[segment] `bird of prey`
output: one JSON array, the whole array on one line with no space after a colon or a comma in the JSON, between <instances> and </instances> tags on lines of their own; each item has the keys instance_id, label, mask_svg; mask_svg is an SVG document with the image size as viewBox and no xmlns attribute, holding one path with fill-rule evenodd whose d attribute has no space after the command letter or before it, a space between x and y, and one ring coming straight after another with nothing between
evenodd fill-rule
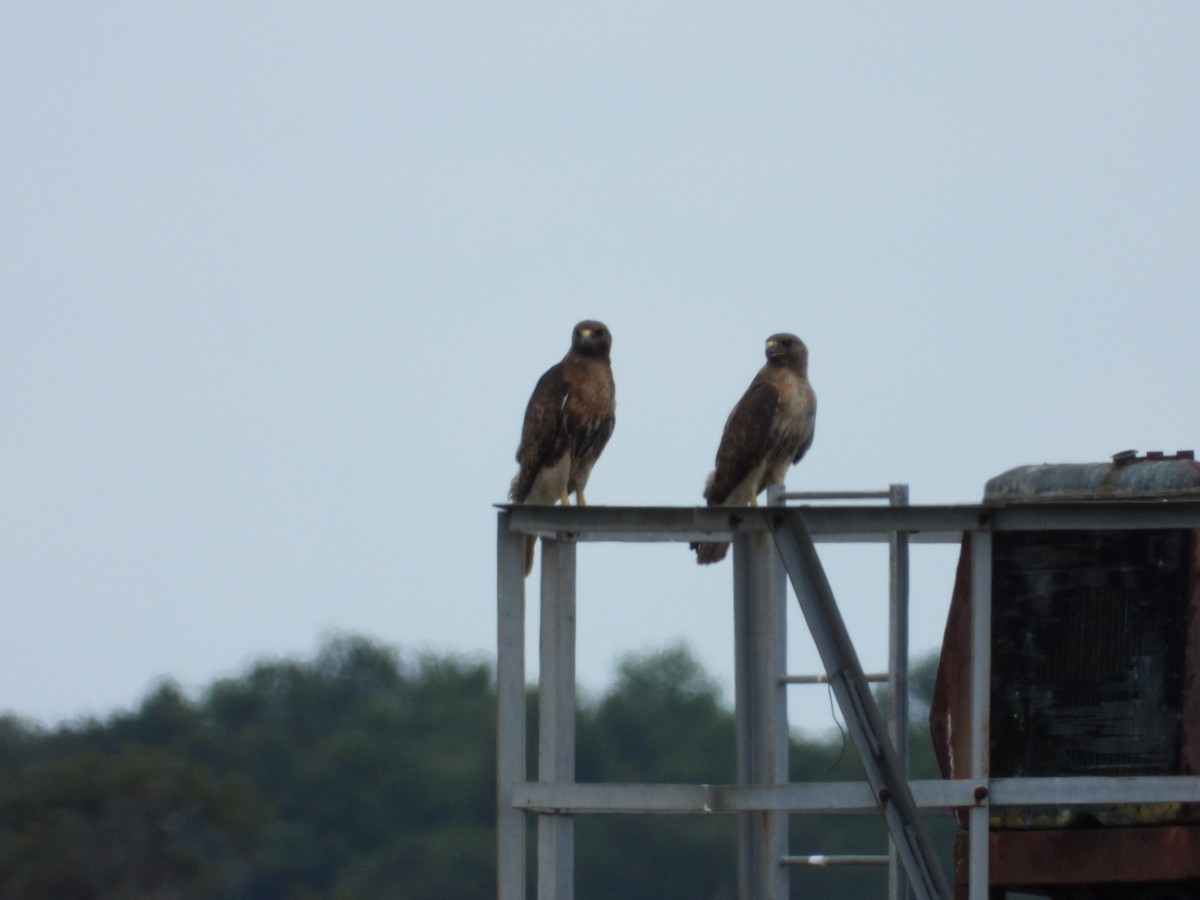
<instances>
[{"instance_id":1,"label":"bird of prey","mask_svg":"<svg viewBox=\"0 0 1200 900\"><path fill-rule=\"evenodd\" d=\"M778 333L766 340L766 361L727 418L716 456L715 469L708 475L704 496L708 506L731 505L757 505L757 494L771 484L782 483L787 469L803 457L813 440L817 399L807 377L808 350L801 339L792 334ZM692 543L699 564L715 563L725 557L729 544L722 542Z\"/></svg>"},{"instance_id":2,"label":"bird of prey","mask_svg":"<svg viewBox=\"0 0 1200 900\"><path fill-rule=\"evenodd\" d=\"M520 443L516 454L519 470L511 484L510 499L519 504L552 505L559 501L569 506L569 494L574 493L579 505L586 505L585 490L591 470L611 437L615 423L615 387L610 363L611 333L602 322L587 320L575 325L570 349L560 362L548 369L537 382L526 408ZM526 576L532 569L535 537L528 537L526 544Z\"/></svg>"}]
</instances>

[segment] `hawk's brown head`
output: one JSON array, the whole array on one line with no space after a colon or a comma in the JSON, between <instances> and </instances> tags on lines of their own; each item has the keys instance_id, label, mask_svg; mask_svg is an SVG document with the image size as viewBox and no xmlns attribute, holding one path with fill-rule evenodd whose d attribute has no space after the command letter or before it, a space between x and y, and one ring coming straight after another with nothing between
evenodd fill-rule
<instances>
[{"instance_id":1,"label":"hawk's brown head","mask_svg":"<svg viewBox=\"0 0 1200 900\"><path fill-rule=\"evenodd\" d=\"M793 368L802 374L806 374L808 354L806 346L800 338L793 334L787 333L779 333L771 336L766 340L765 351L768 363Z\"/></svg>"},{"instance_id":2,"label":"hawk's brown head","mask_svg":"<svg viewBox=\"0 0 1200 900\"><path fill-rule=\"evenodd\" d=\"M585 320L575 326L572 337L572 349L580 354L608 358L611 348L612 339L608 328L603 323L593 320Z\"/></svg>"}]
</instances>

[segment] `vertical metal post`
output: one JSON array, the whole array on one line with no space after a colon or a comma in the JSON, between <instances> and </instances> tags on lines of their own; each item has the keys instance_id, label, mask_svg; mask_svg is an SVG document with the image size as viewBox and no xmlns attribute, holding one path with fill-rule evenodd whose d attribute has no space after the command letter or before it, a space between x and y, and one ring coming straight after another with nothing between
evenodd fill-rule
<instances>
[{"instance_id":1,"label":"vertical metal post","mask_svg":"<svg viewBox=\"0 0 1200 900\"><path fill-rule=\"evenodd\" d=\"M510 530L511 513L502 510L498 517L497 550L498 561L497 580L497 856L498 900L526 900L526 854L525 813L512 805L513 786L526 780L525 603L525 575L524 570L525 536Z\"/></svg>"},{"instance_id":2,"label":"vertical metal post","mask_svg":"<svg viewBox=\"0 0 1200 900\"><path fill-rule=\"evenodd\" d=\"M733 541L737 779L740 784L785 784L789 778L786 687L782 680L786 665L786 576L767 534L737 534ZM788 817L784 811L739 813L738 846L738 896L744 900L786 900L788 893L788 869L781 863L788 850Z\"/></svg>"},{"instance_id":3,"label":"vertical metal post","mask_svg":"<svg viewBox=\"0 0 1200 900\"><path fill-rule=\"evenodd\" d=\"M909 771L909 686L908 682L909 660L909 539L907 533L892 532L889 537L889 687L891 698L889 714L889 730L901 772L907 776ZM889 842L889 897L893 900L909 900L911 894L907 878L904 874L894 842ZM908 485L892 484L889 488L889 502L891 506L907 506L909 502Z\"/></svg>"},{"instance_id":4,"label":"vertical metal post","mask_svg":"<svg viewBox=\"0 0 1200 900\"><path fill-rule=\"evenodd\" d=\"M971 647L970 722L971 726L970 777L979 784L986 784L990 770L990 699L993 537L987 522L981 522L981 528L971 531ZM989 884L989 806L985 789L977 797L977 803L968 812L969 842L969 900L987 900Z\"/></svg>"},{"instance_id":5,"label":"vertical metal post","mask_svg":"<svg viewBox=\"0 0 1200 900\"><path fill-rule=\"evenodd\" d=\"M576 666L575 661L576 613L575 579L576 571L576 543L560 534L556 540L543 539L542 546L539 697L538 780L545 783L570 783L575 777ZM574 820L565 815L539 815L538 821L538 900L572 900L574 893Z\"/></svg>"}]
</instances>

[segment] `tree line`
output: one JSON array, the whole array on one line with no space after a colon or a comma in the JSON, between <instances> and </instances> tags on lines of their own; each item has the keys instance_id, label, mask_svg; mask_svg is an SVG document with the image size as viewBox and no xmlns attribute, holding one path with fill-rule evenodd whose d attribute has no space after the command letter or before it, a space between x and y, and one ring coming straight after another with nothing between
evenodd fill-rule
<instances>
[{"instance_id":1,"label":"tree line","mask_svg":"<svg viewBox=\"0 0 1200 900\"><path fill-rule=\"evenodd\" d=\"M0 717L0 896L9 900L233 900L340 900L482 898L495 896L495 684L490 663L456 657L403 657L395 650L364 637L329 638L312 659L261 661L239 677L218 680L193 699L170 681L156 686L132 712L46 729L14 716ZM609 691L579 703L576 774L580 781L719 783L734 781L734 721L714 681L685 648L677 647L624 660ZM576 896L633 900L734 898L736 823L733 817L585 816L576 823ZM873 817L792 817L791 840L794 853L883 853L886 833ZM796 736L791 743L792 780L848 780L862 777L854 752L836 735L828 740ZM798 870L791 878L796 897L882 897L887 877L881 869ZM913 772L927 777L935 772L927 737L916 725ZM934 665L927 661L913 673L914 691L927 693ZM536 752L536 690L530 688L529 748ZM944 843L952 828L944 821L937 827Z\"/></svg>"}]
</instances>

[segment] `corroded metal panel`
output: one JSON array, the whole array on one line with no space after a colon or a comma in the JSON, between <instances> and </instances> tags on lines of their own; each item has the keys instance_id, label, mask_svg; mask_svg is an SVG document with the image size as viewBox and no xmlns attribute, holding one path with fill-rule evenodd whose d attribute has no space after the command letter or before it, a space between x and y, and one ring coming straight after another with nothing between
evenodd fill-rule
<instances>
[{"instance_id":1,"label":"corroded metal panel","mask_svg":"<svg viewBox=\"0 0 1200 900\"><path fill-rule=\"evenodd\" d=\"M990 834L988 844L990 886L1009 888L1045 888L1060 885L1131 883L1183 883L1200 881L1200 826L1170 825L1120 829L1021 831L995 831ZM959 835L955 849L955 882L959 893L967 881L965 835Z\"/></svg>"},{"instance_id":2,"label":"corroded metal panel","mask_svg":"<svg viewBox=\"0 0 1200 900\"><path fill-rule=\"evenodd\" d=\"M1194 461L1192 451L1184 451L1174 457L1156 456L1141 457L1117 454L1112 463L1030 465L1014 468L987 481L983 500L988 503L998 503L1065 500L1098 500L1194 498L1200 494L1200 464Z\"/></svg>"},{"instance_id":3,"label":"corroded metal panel","mask_svg":"<svg viewBox=\"0 0 1200 900\"><path fill-rule=\"evenodd\" d=\"M987 722L992 778L1055 776L1066 782L1097 776L1125 776L1137 781L1200 772L1200 529L1186 520L1146 530L1119 515L1192 504L1200 493L1200 467L1189 452L1169 458L1121 454L1110 464L1019 467L987 482L985 503L1006 526L993 535L991 675L991 715ZM1003 804L996 790L985 857L961 834L956 845L956 896L966 897L972 866L985 860L991 887L1037 889L1053 897L1082 896L1082 885L1200 882L1200 808L1200 804L1171 802L1075 803ZM944 776L962 778L968 774L972 733L981 727L970 719L969 676L972 655L970 601L972 534L964 534L930 716L935 751ZM1079 512L1079 525L1049 531L1032 516L1023 530L1012 530L1022 511L1043 509L1047 501ZM1118 516L1087 521L1100 506L1111 507Z\"/></svg>"},{"instance_id":4,"label":"corroded metal panel","mask_svg":"<svg viewBox=\"0 0 1200 900\"><path fill-rule=\"evenodd\" d=\"M994 585L991 744L993 777L1186 774L1197 772L1200 729L1200 578L1196 573L1195 532L1063 532L1048 536L1013 533L995 536L996 571ZM971 656L969 592L970 536L963 543L930 714L931 733L942 774L951 778L967 777L971 733L968 691ZM1043 807L994 811L992 826L1033 828L1087 824L1132 824L1191 819L1195 811L1172 804L1081 811Z\"/></svg>"},{"instance_id":5,"label":"corroded metal panel","mask_svg":"<svg viewBox=\"0 0 1200 900\"><path fill-rule=\"evenodd\" d=\"M1081 513L1080 528L1062 531L1001 531L994 536L991 751L993 777L1048 775L1148 775L1200 772L1200 530L1162 527L1156 530L1114 530L1116 523L1085 525L1087 513L1101 505L1138 511L1191 500L1200 495L1200 465L1188 451L1175 456L1122 454L1105 464L1024 466L989 480L984 497L999 522L1033 503L1072 503ZM946 777L966 776L971 729L966 691L971 657L969 598L970 536L965 534L948 617L930 721L938 761ZM1200 819L1200 811L1173 804L1082 811L1041 807L995 811L992 826L1025 828L1099 823L1131 824Z\"/></svg>"},{"instance_id":6,"label":"corroded metal panel","mask_svg":"<svg viewBox=\"0 0 1200 900\"><path fill-rule=\"evenodd\" d=\"M969 694L965 687L970 684L971 643L970 588L971 534L966 532L963 538L942 645L942 649L929 717L932 741L939 766L944 778L965 779L969 774L971 748Z\"/></svg>"}]
</instances>

